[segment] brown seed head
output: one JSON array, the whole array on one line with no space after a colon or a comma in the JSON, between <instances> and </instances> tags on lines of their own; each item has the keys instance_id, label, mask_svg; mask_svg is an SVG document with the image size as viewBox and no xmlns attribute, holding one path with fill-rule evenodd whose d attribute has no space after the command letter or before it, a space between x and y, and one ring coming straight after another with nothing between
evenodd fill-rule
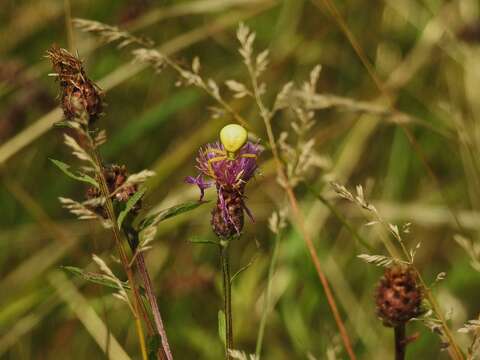
<instances>
[{"instance_id":1,"label":"brown seed head","mask_svg":"<svg viewBox=\"0 0 480 360\"><path fill-rule=\"evenodd\" d=\"M53 46L47 53L47 57L51 60L53 68L57 75L60 86L60 94L61 104L65 117L69 120L80 119L85 112L88 116L88 122L91 123L101 115L103 106L103 94L99 87L87 77L81 61L66 50L57 46Z\"/></svg>"},{"instance_id":2,"label":"brown seed head","mask_svg":"<svg viewBox=\"0 0 480 360\"><path fill-rule=\"evenodd\" d=\"M110 195L114 193L113 200L120 202L126 202L136 193L138 189L137 185L124 185L129 175L125 165L119 165L114 164L105 166L103 172ZM86 194L86 198L89 200L101 197L101 191L97 188L92 186L87 189ZM107 219L107 214L102 205L91 209ZM141 204L139 200L131 211L137 212L140 210Z\"/></svg>"},{"instance_id":3,"label":"brown seed head","mask_svg":"<svg viewBox=\"0 0 480 360\"><path fill-rule=\"evenodd\" d=\"M420 315L423 313L421 306L423 296L423 292L418 283L418 279L416 274L410 267L401 265L395 265L386 269L377 287L375 297L377 314L383 322L385 326L394 327L407 322L411 319Z\"/></svg>"}]
</instances>

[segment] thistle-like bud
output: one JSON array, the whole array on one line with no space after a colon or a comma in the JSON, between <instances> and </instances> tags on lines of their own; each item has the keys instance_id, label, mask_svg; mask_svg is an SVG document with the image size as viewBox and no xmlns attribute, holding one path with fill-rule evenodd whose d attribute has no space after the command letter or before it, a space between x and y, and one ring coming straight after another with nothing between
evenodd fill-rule
<instances>
[{"instance_id":1,"label":"thistle-like bud","mask_svg":"<svg viewBox=\"0 0 480 360\"><path fill-rule=\"evenodd\" d=\"M110 194L114 194L113 199L119 202L127 202L137 191L137 185L124 185L129 175L125 165L119 165L113 164L104 167L103 174ZM86 199L91 200L96 199L101 197L101 191L97 188L92 186L87 189L86 194ZM107 219L107 214L103 206L99 205L91 209ZM135 204L133 210L134 212L139 210L141 206L140 201Z\"/></svg>"},{"instance_id":2,"label":"thistle-like bud","mask_svg":"<svg viewBox=\"0 0 480 360\"><path fill-rule=\"evenodd\" d=\"M88 117L88 123L91 123L97 119L102 112L103 104L103 95L99 87L87 77L81 61L70 53L65 49L54 46L47 52L47 57L51 60L55 74L58 78L60 86L60 99L65 118L69 120L74 120L83 118L86 114Z\"/></svg>"},{"instance_id":3,"label":"thistle-like bud","mask_svg":"<svg viewBox=\"0 0 480 360\"><path fill-rule=\"evenodd\" d=\"M404 324L411 319L420 315L423 313L421 306L423 295L422 287L418 283L418 278L414 270L407 266L401 265L395 265L386 269L377 287L375 297L377 314L383 322L385 326L394 327Z\"/></svg>"},{"instance_id":4,"label":"thistle-like bud","mask_svg":"<svg viewBox=\"0 0 480 360\"><path fill-rule=\"evenodd\" d=\"M241 194L235 191L229 191L223 190L217 200L217 204L212 211L211 225L214 232L220 239L229 239L240 234L243 228L244 222L244 206Z\"/></svg>"},{"instance_id":5,"label":"thistle-like bud","mask_svg":"<svg viewBox=\"0 0 480 360\"><path fill-rule=\"evenodd\" d=\"M200 200L202 200L206 189L215 185L217 192L217 203L212 212L211 224L214 232L220 239L228 239L240 235L244 224L244 210L253 222L253 217L244 200L244 191L249 180L253 178L257 169L257 158L261 151L259 146L248 141L248 133L242 126L231 124L224 127L219 134L221 142L211 143L200 149L197 159L197 168L201 173L196 177L188 177L184 180L190 184L198 185L201 193Z\"/></svg>"}]
</instances>

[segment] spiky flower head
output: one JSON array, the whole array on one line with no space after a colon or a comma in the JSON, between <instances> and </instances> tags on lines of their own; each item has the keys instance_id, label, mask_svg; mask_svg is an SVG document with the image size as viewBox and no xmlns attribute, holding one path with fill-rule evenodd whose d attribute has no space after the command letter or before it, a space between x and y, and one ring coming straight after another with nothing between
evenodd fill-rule
<instances>
[{"instance_id":1,"label":"spiky flower head","mask_svg":"<svg viewBox=\"0 0 480 360\"><path fill-rule=\"evenodd\" d=\"M418 278L414 270L405 265L394 265L386 269L377 287L375 297L377 314L383 322L385 326L394 327L405 323L411 319L417 317L423 313L421 304L423 299L423 292L421 287L418 283Z\"/></svg>"},{"instance_id":2,"label":"spiky flower head","mask_svg":"<svg viewBox=\"0 0 480 360\"><path fill-rule=\"evenodd\" d=\"M255 175L257 168L257 157L261 151L258 145L247 141L247 132L242 126L231 124L223 128L220 133L220 142L208 144L200 149L196 160L198 169L201 173L196 177L186 177L186 183L195 184L200 188L200 201L204 196L205 189L215 185L217 192L217 204L213 210L211 223L215 234L221 238L228 239L242 232L244 221L244 210L253 219L251 213L246 206L244 200L245 185Z\"/></svg>"},{"instance_id":3,"label":"spiky flower head","mask_svg":"<svg viewBox=\"0 0 480 360\"><path fill-rule=\"evenodd\" d=\"M71 54L65 49L53 46L47 52L47 56L51 61L60 85L60 96L62 109L67 120L73 120L81 118L84 114L88 115L88 123L92 123L101 115L103 106L103 95L99 87L88 78L83 68L82 61Z\"/></svg>"}]
</instances>

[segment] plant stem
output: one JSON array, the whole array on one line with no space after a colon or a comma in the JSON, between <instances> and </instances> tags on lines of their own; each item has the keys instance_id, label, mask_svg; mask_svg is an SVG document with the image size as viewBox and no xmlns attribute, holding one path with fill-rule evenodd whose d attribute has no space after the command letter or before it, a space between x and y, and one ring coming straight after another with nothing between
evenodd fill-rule
<instances>
[{"instance_id":1,"label":"plant stem","mask_svg":"<svg viewBox=\"0 0 480 360\"><path fill-rule=\"evenodd\" d=\"M98 152L92 147L91 151L95 163L97 167L97 172L100 188L102 195L105 199L105 208L112 226L112 230L121 262L126 273L133 292L135 313L134 314L137 333L141 350L142 358L144 360L148 360L144 332L140 321L141 303L141 299L136 285L134 279L133 273L130 267L126 253L122 243L120 232L113 207L105 177L103 173L103 165ZM90 137L90 143L93 143Z\"/></svg>"},{"instance_id":2,"label":"plant stem","mask_svg":"<svg viewBox=\"0 0 480 360\"><path fill-rule=\"evenodd\" d=\"M413 270L415 271L421 285L424 290L426 300L430 305L433 312L438 318L440 321L441 326L443 330L443 335L449 343L448 351L451 358L457 360L463 360L463 355L447 323L447 321L431 290L427 285L418 269L413 264L413 259L402 240L402 239L396 236L397 241L400 243L404 256L408 263L412 265ZM384 226L387 231L391 232L388 222L380 216L376 210L373 212L377 221ZM393 252L388 245L385 243L387 250L392 258L400 258L401 256L397 252L395 247Z\"/></svg>"},{"instance_id":3,"label":"plant stem","mask_svg":"<svg viewBox=\"0 0 480 360\"><path fill-rule=\"evenodd\" d=\"M348 222L345 218L331 203L312 187L309 184L305 183L307 188L313 195L315 197L329 209L331 213L335 216L357 241L364 247L370 251L373 251L373 247L362 237L360 235Z\"/></svg>"},{"instance_id":4,"label":"plant stem","mask_svg":"<svg viewBox=\"0 0 480 360\"><path fill-rule=\"evenodd\" d=\"M145 263L145 259L143 253L139 253L136 258L136 264L143 281L148 301L149 301L155 324L157 331L160 336L163 350L166 356L167 360L173 360L173 357L170 348L166 332L163 323L158 304L153 289L152 283Z\"/></svg>"},{"instance_id":5,"label":"plant stem","mask_svg":"<svg viewBox=\"0 0 480 360\"><path fill-rule=\"evenodd\" d=\"M134 255L135 263L142 279L144 285L146 297L149 303L154 320L154 322L157 332L160 337L163 351L159 348L157 355L161 360L167 359L168 360L173 360L173 358L164 326L155 294L150 276L148 270L143 252L138 252L139 236L138 230L134 229L131 224L132 218L128 218L122 225L122 229L124 232L131 250Z\"/></svg>"},{"instance_id":6,"label":"plant stem","mask_svg":"<svg viewBox=\"0 0 480 360\"><path fill-rule=\"evenodd\" d=\"M69 51L73 52L75 50L74 45L74 38L72 26L72 22L71 5L70 0L64 0L64 1L65 23L67 36L67 42Z\"/></svg>"},{"instance_id":7,"label":"plant stem","mask_svg":"<svg viewBox=\"0 0 480 360\"><path fill-rule=\"evenodd\" d=\"M406 347L406 339L405 335L406 331L405 327L405 323L401 323L403 324L394 327L395 349L395 360L403 360L405 359Z\"/></svg>"},{"instance_id":8,"label":"plant stem","mask_svg":"<svg viewBox=\"0 0 480 360\"><path fill-rule=\"evenodd\" d=\"M271 259L269 266L268 273L267 285L264 297L264 304L263 311L258 333L256 347L256 359L260 360L267 318L270 311L271 295L271 290L273 278L275 267L277 260L279 248L279 244L281 237L281 229L279 229L275 237Z\"/></svg>"},{"instance_id":9,"label":"plant stem","mask_svg":"<svg viewBox=\"0 0 480 360\"><path fill-rule=\"evenodd\" d=\"M230 275L229 252L229 240L223 241L220 245L220 256L223 279L224 300L225 322L225 350L226 354L225 357L227 360L231 359L229 353L229 349L233 349L232 309L231 308L231 280Z\"/></svg>"}]
</instances>

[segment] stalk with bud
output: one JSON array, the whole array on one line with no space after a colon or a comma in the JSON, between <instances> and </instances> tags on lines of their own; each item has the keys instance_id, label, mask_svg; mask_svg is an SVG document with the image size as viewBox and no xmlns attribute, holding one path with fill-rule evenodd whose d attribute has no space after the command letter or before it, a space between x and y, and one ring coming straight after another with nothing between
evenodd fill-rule
<instances>
[{"instance_id":1,"label":"stalk with bud","mask_svg":"<svg viewBox=\"0 0 480 360\"><path fill-rule=\"evenodd\" d=\"M214 185L217 193L216 204L211 213L211 226L219 241L220 257L223 280L225 321L225 349L226 359L231 359L229 350L233 350L233 324L231 304L231 282L229 256L229 248L231 241L240 237L243 229L245 211L253 222L253 217L245 203L245 187L248 181L255 175L257 168L257 158L261 151L259 146L248 141L247 131L241 126L236 124L229 124L220 131L220 142L209 144L200 150L197 159L197 168L201 173L196 177L187 177L185 182L199 186L201 194L200 200L203 199L205 189Z\"/></svg>"}]
</instances>

